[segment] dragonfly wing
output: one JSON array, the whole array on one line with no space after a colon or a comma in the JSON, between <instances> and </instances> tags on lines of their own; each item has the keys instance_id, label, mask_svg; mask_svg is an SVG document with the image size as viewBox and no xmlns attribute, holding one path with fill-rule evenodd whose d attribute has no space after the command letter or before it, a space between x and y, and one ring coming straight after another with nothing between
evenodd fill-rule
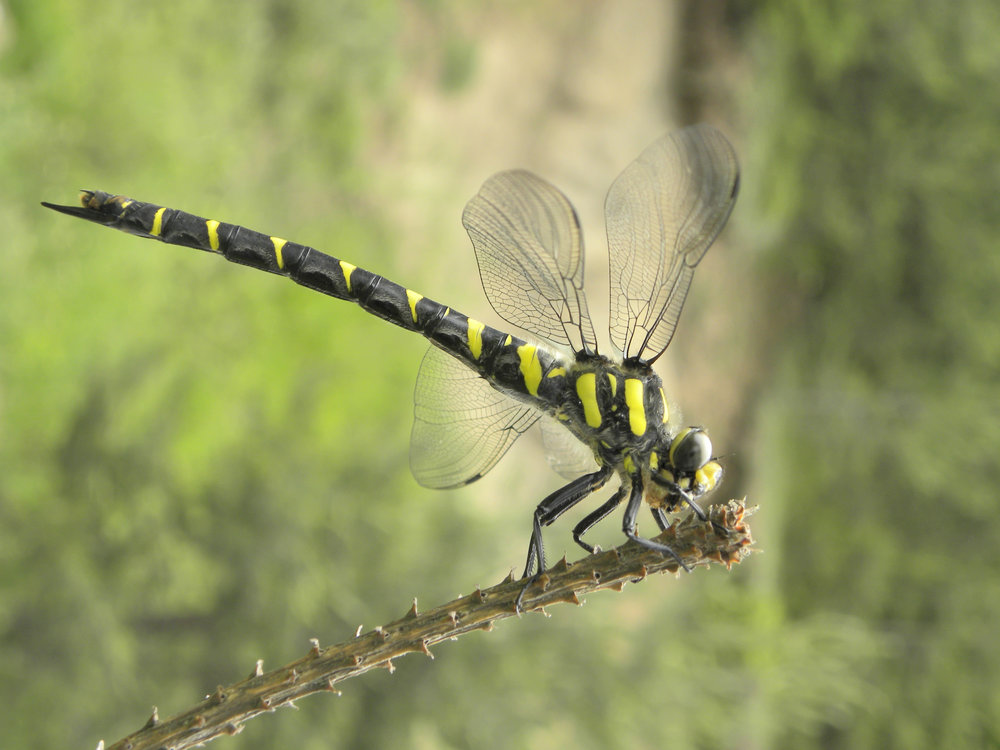
<instances>
[{"instance_id":1,"label":"dragonfly wing","mask_svg":"<svg viewBox=\"0 0 1000 750\"><path fill-rule=\"evenodd\" d=\"M533 425L541 415L535 408L521 404L495 389L475 372L443 351L431 346L422 361L415 389L415 420L411 436L410 457L411 470L419 483L426 487L440 489L457 487L477 480L498 462L518 437Z\"/></svg>"},{"instance_id":2,"label":"dragonfly wing","mask_svg":"<svg viewBox=\"0 0 1000 750\"><path fill-rule=\"evenodd\" d=\"M526 170L500 172L488 179L464 209L463 223L470 236L477 256L483 287L494 310L507 321L549 342L578 351L596 352L596 340L583 289L584 258L581 232L577 215L566 197L551 184Z\"/></svg>"},{"instance_id":3,"label":"dragonfly wing","mask_svg":"<svg viewBox=\"0 0 1000 750\"><path fill-rule=\"evenodd\" d=\"M668 134L646 148L618 177L608 193L605 205L610 258L611 292L610 335L613 343L627 356L653 362L670 344L695 268L729 217L738 191L739 169L733 148L720 132L708 125L696 125Z\"/></svg>"},{"instance_id":4,"label":"dragonfly wing","mask_svg":"<svg viewBox=\"0 0 1000 750\"><path fill-rule=\"evenodd\" d=\"M551 468L564 478L571 479L596 471L598 467L592 450L577 438L563 425L554 418L543 416L540 422L542 438L547 460Z\"/></svg>"}]
</instances>

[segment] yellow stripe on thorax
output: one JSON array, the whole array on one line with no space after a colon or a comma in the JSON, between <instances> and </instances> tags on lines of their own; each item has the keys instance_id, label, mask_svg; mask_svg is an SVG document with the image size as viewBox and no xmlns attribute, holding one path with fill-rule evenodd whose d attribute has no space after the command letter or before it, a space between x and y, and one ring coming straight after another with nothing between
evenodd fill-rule
<instances>
[{"instance_id":1,"label":"yellow stripe on thorax","mask_svg":"<svg viewBox=\"0 0 1000 750\"><path fill-rule=\"evenodd\" d=\"M613 398L616 396L618 383L615 375L609 372L608 371L607 376L611 390L611 397Z\"/></svg>"},{"instance_id":2,"label":"yellow stripe on thorax","mask_svg":"<svg viewBox=\"0 0 1000 750\"><path fill-rule=\"evenodd\" d=\"M585 420L588 426L595 429L601 426L602 419L596 393L596 375L592 372L580 374L576 381L576 390L584 411Z\"/></svg>"},{"instance_id":3,"label":"yellow stripe on thorax","mask_svg":"<svg viewBox=\"0 0 1000 750\"><path fill-rule=\"evenodd\" d=\"M357 267L345 261L340 261L340 265L348 292L351 292L351 276L354 271Z\"/></svg>"},{"instance_id":4,"label":"yellow stripe on thorax","mask_svg":"<svg viewBox=\"0 0 1000 750\"><path fill-rule=\"evenodd\" d=\"M153 236L160 236L162 229L162 219L166 208L160 208L156 211L150 233Z\"/></svg>"},{"instance_id":5,"label":"yellow stripe on thorax","mask_svg":"<svg viewBox=\"0 0 1000 750\"><path fill-rule=\"evenodd\" d=\"M416 305L424 296L411 290L407 289L406 292L408 302L411 313L412 321L417 324L417 318Z\"/></svg>"},{"instance_id":6,"label":"yellow stripe on thorax","mask_svg":"<svg viewBox=\"0 0 1000 750\"><path fill-rule=\"evenodd\" d=\"M565 367L560 366L552 368L547 374L546 377L551 378L562 377L566 375L566 371Z\"/></svg>"},{"instance_id":7,"label":"yellow stripe on thorax","mask_svg":"<svg viewBox=\"0 0 1000 750\"><path fill-rule=\"evenodd\" d=\"M644 388L641 380L634 378L625 378L625 401L629 411L629 423L631 431L636 435L642 436L646 431L646 418L644 404Z\"/></svg>"},{"instance_id":8,"label":"yellow stripe on thorax","mask_svg":"<svg viewBox=\"0 0 1000 750\"><path fill-rule=\"evenodd\" d=\"M635 461L631 454L626 454L623 461L623 465L626 472L630 475L636 473L636 466Z\"/></svg>"},{"instance_id":9,"label":"yellow stripe on thorax","mask_svg":"<svg viewBox=\"0 0 1000 750\"><path fill-rule=\"evenodd\" d=\"M529 343L516 348L520 359L520 370L527 390L529 394L537 396L538 390L542 377L541 364L537 355L537 348Z\"/></svg>"},{"instance_id":10,"label":"yellow stripe on thorax","mask_svg":"<svg viewBox=\"0 0 1000 750\"><path fill-rule=\"evenodd\" d=\"M663 403L663 417L662 419L663 423L668 423L670 416L669 406L667 401L662 387L660 387L659 392L661 399Z\"/></svg>"},{"instance_id":11,"label":"yellow stripe on thorax","mask_svg":"<svg viewBox=\"0 0 1000 750\"><path fill-rule=\"evenodd\" d=\"M468 344L471 352L474 359L478 360L482 352L482 333L485 327L484 323L469 317L467 321L468 327ZM522 362L522 373L523 371L523 360Z\"/></svg>"},{"instance_id":12,"label":"yellow stripe on thorax","mask_svg":"<svg viewBox=\"0 0 1000 750\"><path fill-rule=\"evenodd\" d=\"M277 265L278 265L279 269L284 269L284 264L282 252L283 247L287 244L287 240L272 236L270 238L274 246Z\"/></svg>"},{"instance_id":13,"label":"yellow stripe on thorax","mask_svg":"<svg viewBox=\"0 0 1000 750\"><path fill-rule=\"evenodd\" d=\"M219 244L218 229L220 222L213 220L206 220L206 225L209 242L210 247L212 251L217 252L219 251Z\"/></svg>"}]
</instances>

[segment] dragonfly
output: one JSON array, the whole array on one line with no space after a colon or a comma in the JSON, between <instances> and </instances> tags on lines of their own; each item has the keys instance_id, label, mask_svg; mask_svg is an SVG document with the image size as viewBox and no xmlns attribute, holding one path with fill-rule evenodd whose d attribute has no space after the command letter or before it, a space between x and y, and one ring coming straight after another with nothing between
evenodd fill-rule
<instances>
[{"instance_id":1,"label":"dragonfly","mask_svg":"<svg viewBox=\"0 0 1000 750\"><path fill-rule=\"evenodd\" d=\"M565 195L550 183L525 170L503 171L489 178L465 207L462 218L476 255L484 292L496 313L528 337L496 329L372 272L307 246L235 225L101 191L82 190L79 206L41 204L57 211L143 237L218 254L233 262L287 277L305 287L356 304L377 317L424 336L432 344L421 362L415 388L409 465L416 480L424 487L446 489L466 485L486 475L526 430L540 422L551 465L569 480L535 507L518 608L525 591L546 569L543 529L617 477L616 491L572 528L573 540L590 554L598 549L582 537L624 502L622 530L627 539L671 557L685 570L690 570L669 545L637 533L639 512L645 502L661 531L669 527L668 514L688 507L703 520L707 519L697 501L718 486L724 472L704 427L679 425L652 365L670 345L696 268L730 216L739 188L739 167L733 147L716 128L702 123L666 134L647 147L613 182L605 201L610 273L610 353L600 353L583 286L584 252L579 216Z\"/></svg>"}]
</instances>

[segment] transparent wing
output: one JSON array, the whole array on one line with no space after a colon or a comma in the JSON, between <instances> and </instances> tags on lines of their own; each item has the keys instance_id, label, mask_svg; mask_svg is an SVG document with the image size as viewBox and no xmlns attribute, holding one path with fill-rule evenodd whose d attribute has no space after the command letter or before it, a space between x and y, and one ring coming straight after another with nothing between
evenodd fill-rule
<instances>
[{"instance_id":1,"label":"transparent wing","mask_svg":"<svg viewBox=\"0 0 1000 750\"><path fill-rule=\"evenodd\" d=\"M483 287L494 310L508 322L549 342L579 351L596 352L596 340L583 289L584 255L578 218L567 198L551 184L525 170L500 172L488 179L464 209L463 223L470 236L477 256Z\"/></svg>"},{"instance_id":2,"label":"transparent wing","mask_svg":"<svg viewBox=\"0 0 1000 750\"><path fill-rule=\"evenodd\" d=\"M734 151L724 136L709 125L697 125L668 134L645 149L618 177L608 193L605 208L609 243L611 286L610 338L625 356L653 361L664 351L671 341L695 268L729 217L738 191L739 170Z\"/></svg>"},{"instance_id":3,"label":"transparent wing","mask_svg":"<svg viewBox=\"0 0 1000 750\"><path fill-rule=\"evenodd\" d=\"M412 473L420 484L426 487L440 489L456 487L475 481L491 469L507 451L516 439L537 421L541 414L532 407L522 405L491 387L488 382L466 366L432 345L422 361L415 389L415 421L411 435L410 460Z\"/></svg>"},{"instance_id":4,"label":"transparent wing","mask_svg":"<svg viewBox=\"0 0 1000 750\"><path fill-rule=\"evenodd\" d=\"M596 471L598 467L592 450L555 419L544 415L540 421L542 438L547 460L551 468L565 478L571 479Z\"/></svg>"}]
</instances>

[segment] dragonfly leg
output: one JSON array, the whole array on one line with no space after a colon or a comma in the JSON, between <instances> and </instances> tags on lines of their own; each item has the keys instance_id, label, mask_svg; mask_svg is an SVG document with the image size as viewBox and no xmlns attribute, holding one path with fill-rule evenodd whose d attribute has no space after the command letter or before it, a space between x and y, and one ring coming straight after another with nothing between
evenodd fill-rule
<instances>
[{"instance_id":1,"label":"dragonfly leg","mask_svg":"<svg viewBox=\"0 0 1000 750\"><path fill-rule=\"evenodd\" d=\"M680 497L695 513L702 522L708 522L709 520L705 512L696 502L686 490L678 488L677 493ZM733 533L731 530L714 521L710 521L715 531L723 535L728 536ZM661 530L666 527L661 526Z\"/></svg>"},{"instance_id":2,"label":"dragonfly leg","mask_svg":"<svg viewBox=\"0 0 1000 750\"><path fill-rule=\"evenodd\" d=\"M665 531L669 526L669 522L663 509L659 507L652 507L651 510L653 516L657 524L661 531Z\"/></svg>"},{"instance_id":3,"label":"dragonfly leg","mask_svg":"<svg viewBox=\"0 0 1000 750\"><path fill-rule=\"evenodd\" d=\"M690 567L686 565L672 548L659 542L641 537L636 533L638 513L643 499L643 489L641 481L634 481L628 503L623 520L623 531L628 538L643 546L660 552L665 555L671 556L685 571L690 572Z\"/></svg>"},{"instance_id":4,"label":"dragonfly leg","mask_svg":"<svg viewBox=\"0 0 1000 750\"><path fill-rule=\"evenodd\" d=\"M590 553L599 551L598 547L590 545L582 540L582 535L612 512L624 499L627 491L627 485L622 485L611 498L594 511L581 520L573 530L573 537L577 544L582 547Z\"/></svg>"},{"instance_id":5,"label":"dragonfly leg","mask_svg":"<svg viewBox=\"0 0 1000 750\"><path fill-rule=\"evenodd\" d=\"M529 544L526 564L522 578L528 578L517 599L516 607L519 612L523 598L526 591L538 578L545 569L545 561L542 528L551 524L563 514L585 498L606 484L612 473L611 468L605 467L595 472L578 478L546 497L535 509L533 520L533 529Z\"/></svg>"}]
</instances>

